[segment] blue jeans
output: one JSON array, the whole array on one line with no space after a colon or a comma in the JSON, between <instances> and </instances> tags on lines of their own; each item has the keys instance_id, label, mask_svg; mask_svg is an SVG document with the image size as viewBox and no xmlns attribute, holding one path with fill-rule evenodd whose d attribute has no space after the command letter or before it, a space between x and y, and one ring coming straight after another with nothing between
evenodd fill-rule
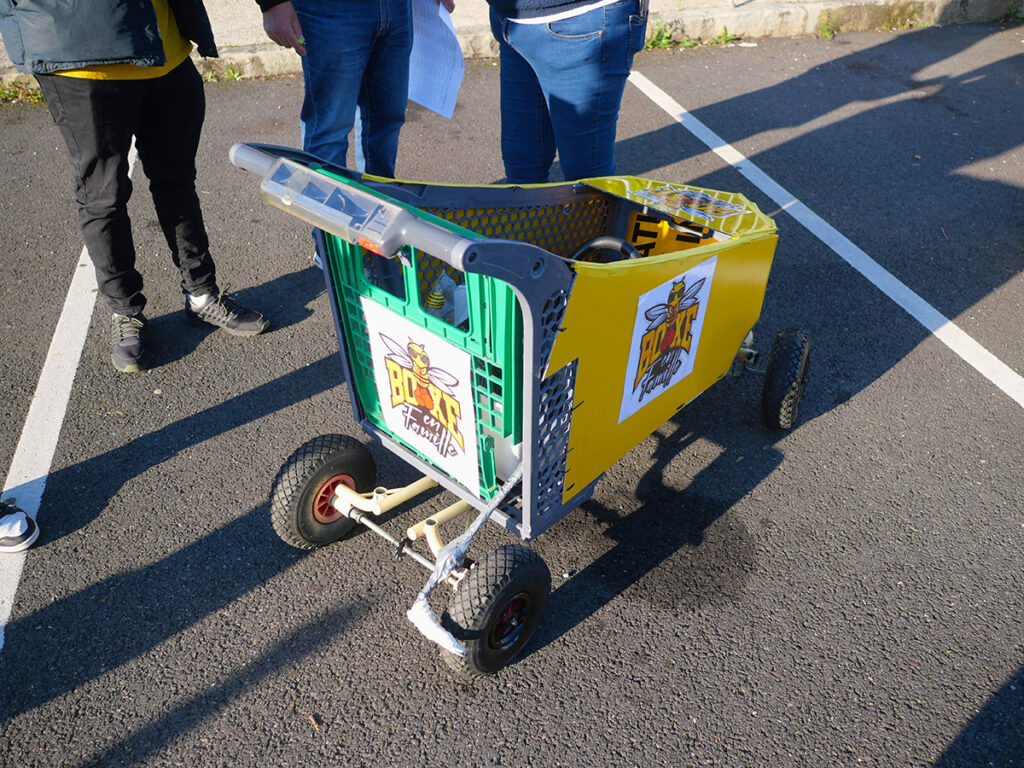
<instances>
[{"instance_id":1,"label":"blue jeans","mask_svg":"<svg viewBox=\"0 0 1024 768\"><path fill-rule=\"evenodd\" d=\"M624 89L635 54L644 44L647 19L647 0L622 0L575 17L546 24L525 24L505 19L492 8L490 14L492 32L500 47L501 145L507 180L511 183L540 183L546 181L557 150L563 173L567 181L615 173L614 150L617 118Z\"/></svg>"},{"instance_id":2,"label":"blue jeans","mask_svg":"<svg viewBox=\"0 0 1024 768\"><path fill-rule=\"evenodd\" d=\"M399 133L404 122L408 96L409 54L413 43L410 0L292 0L303 32L307 54L302 60L306 93L300 115L303 149L331 163L346 166L349 133L355 127L356 170L382 176L394 177Z\"/></svg>"}]
</instances>

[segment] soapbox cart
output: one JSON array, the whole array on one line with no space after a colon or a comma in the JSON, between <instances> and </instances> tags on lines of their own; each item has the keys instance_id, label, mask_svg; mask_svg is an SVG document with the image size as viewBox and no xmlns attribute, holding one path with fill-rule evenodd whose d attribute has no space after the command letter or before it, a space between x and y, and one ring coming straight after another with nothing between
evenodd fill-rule
<instances>
[{"instance_id":1,"label":"soapbox cart","mask_svg":"<svg viewBox=\"0 0 1024 768\"><path fill-rule=\"evenodd\" d=\"M471 559L466 550L483 520L494 519L524 542L538 536L590 497L603 472L717 380L749 370L764 375L762 413L769 427L786 430L795 423L811 350L806 334L790 327L776 335L763 370L752 346L752 328L759 317L777 238L775 223L742 195L632 177L611 177L542 185L444 185L364 177L291 148L239 143L231 150L232 163L259 176L265 200L313 226L355 418L369 435L424 476L398 490L379 487L373 456L361 442L342 434L322 434L298 448L280 469L271 494L271 519L278 536L297 548L314 548L339 540L361 523L433 573L408 615L423 634L442 645L444 658L462 676L496 673L519 653L538 625L550 590L549 570L539 555L517 541ZM459 500L395 537L374 519L439 484ZM425 598L442 581L455 588L439 622ZM438 529L459 517L473 523L445 542Z\"/></svg>"}]
</instances>

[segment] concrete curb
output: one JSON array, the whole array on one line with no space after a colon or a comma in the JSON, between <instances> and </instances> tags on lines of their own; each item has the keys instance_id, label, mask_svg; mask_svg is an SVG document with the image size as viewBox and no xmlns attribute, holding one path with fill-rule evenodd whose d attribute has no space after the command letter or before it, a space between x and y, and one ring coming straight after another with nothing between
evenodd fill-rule
<instances>
[{"instance_id":1,"label":"concrete curb","mask_svg":"<svg viewBox=\"0 0 1024 768\"><path fill-rule=\"evenodd\" d=\"M1024 0L650 0L649 39L663 27L677 43L685 39L711 41L728 29L729 34L747 39L845 33L878 30L899 30L945 24L995 20L1024 7ZM226 14L239 15L238 0L207 0L215 30L229 29L228 40L220 43L220 59L194 59L201 72L210 79L246 79L301 73L299 56L268 41L258 26L258 11L246 0L245 11L253 21L240 29ZM462 0L453 18L463 54L467 59L497 57L497 45L493 39L482 0ZM0 49L0 85L8 87L14 84L35 86L32 76L17 73L4 52ZM225 15L222 24L218 24L218 14Z\"/></svg>"}]
</instances>

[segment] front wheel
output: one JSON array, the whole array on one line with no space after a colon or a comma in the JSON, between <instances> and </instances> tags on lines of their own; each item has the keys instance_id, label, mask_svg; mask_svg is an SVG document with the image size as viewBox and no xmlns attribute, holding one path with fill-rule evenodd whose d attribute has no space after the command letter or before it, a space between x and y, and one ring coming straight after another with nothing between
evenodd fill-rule
<instances>
[{"instance_id":1,"label":"front wheel","mask_svg":"<svg viewBox=\"0 0 1024 768\"><path fill-rule=\"evenodd\" d=\"M280 538L291 546L301 549L313 549L337 541L349 533L357 523L332 506L331 501L338 487L342 485L361 493L372 491L376 485L376 467L372 456L363 444L348 435L330 434L315 438L298 448L281 468L273 485L270 508L273 528Z\"/></svg>"},{"instance_id":2,"label":"front wheel","mask_svg":"<svg viewBox=\"0 0 1024 768\"><path fill-rule=\"evenodd\" d=\"M463 645L467 652L463 658L443 651L446 663L462 677L471 679L495 673L508 664L522 650L534 633L546 605L551 583L550 573L542 558L531 550L521 545L505 545L488 553L474 564L459 584L442 618L442 623Z\"/></svg>"},{"instance_id":3,"label":"front wheel","mask_svg":"<svg viewBox=\"0 0 1024 768\"><path fill-rule=\"evenodd\" d=\"M810 351L810 341L804 332L796 328L788 328L778 333L772 346L766 370L762 395L762 416L770 428L788 430L794 426L807 379Z\"/></svg>"}]
</instances>

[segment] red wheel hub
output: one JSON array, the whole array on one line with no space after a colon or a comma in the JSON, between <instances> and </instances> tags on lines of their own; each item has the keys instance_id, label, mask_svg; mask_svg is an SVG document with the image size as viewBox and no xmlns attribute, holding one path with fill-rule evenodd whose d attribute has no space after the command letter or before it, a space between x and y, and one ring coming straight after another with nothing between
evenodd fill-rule
<instances>
[{"instance_id":1,"label":"red wheel hub","mask_svg":"<svg viewBox=\"0 0 1024 768\"><path fill-rule=\"evenodd\" d=\"M313 517L319 524L330 524L343 517L343 513L334 508L331 502L338 488L343 485L355 491L355 483L352 477L346 474L339 474L328 479L318 490L313 500Z\"/></svg>"}]
</instances>

